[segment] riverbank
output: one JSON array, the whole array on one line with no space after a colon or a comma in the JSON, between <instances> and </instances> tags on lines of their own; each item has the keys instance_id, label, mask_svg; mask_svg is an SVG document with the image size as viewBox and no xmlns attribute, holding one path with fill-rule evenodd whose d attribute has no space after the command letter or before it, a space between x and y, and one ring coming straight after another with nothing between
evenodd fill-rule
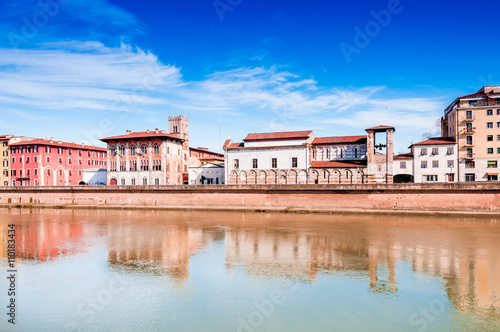
<instances>
[{"instance_id":1,"label":"riverbank","mask_svg":"<svg viewBox=\"0 0 500 332\"><path fill-rule=\"evenodd\" d=\"M53 187L0 187L0 207L31 208L140 209L175 210L261 212L302 213L343 213L384 214L475 215L500 216L500 183L482 183L424 184L376 184L354 185L278 185L201 186L97 186Z\"/></svg>"}]
</instances>

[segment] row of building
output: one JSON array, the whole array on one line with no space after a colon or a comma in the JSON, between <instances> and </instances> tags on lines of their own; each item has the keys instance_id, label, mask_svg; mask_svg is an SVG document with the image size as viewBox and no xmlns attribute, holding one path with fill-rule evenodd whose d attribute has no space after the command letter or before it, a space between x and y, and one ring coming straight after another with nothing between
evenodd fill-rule
<instances>
[{"instance_id":1,"label":"row of building","mask_svg":"<svg viewBox=\"0 0 500 332\"><path fill-rule=\"evenodd\" d=\"M3 157L3 171L0 178L0 184L4 186L66 186L86 184L133 185L234 184L298 184L439 182L498 181L498 164L500 160L500 86L485 86L476 93L459 97L445 109L441 122L441 136L431 138L412 144L408 153L397 155L393 153L395 127L382 125L366 128L364 135L317 137L312 130L288 132L256 133L248 134L242 142L233 142L230 138L223 144L224 154L189 146L189 120L182 116L169 117L169 131L159 130L140 132L128 131L124 134L100 139L108 145L104 148L47 139L38 139L8 135L0 136L0 146Z\"/></svg>"}]
</instances>

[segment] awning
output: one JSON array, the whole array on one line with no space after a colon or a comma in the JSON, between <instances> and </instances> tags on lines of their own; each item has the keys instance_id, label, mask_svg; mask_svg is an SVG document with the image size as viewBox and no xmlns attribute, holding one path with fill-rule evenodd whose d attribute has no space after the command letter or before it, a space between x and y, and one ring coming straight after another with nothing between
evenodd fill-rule
<instances>
[{"instance_id":1,"label":"awning","mask_svg":"<svg viewBox=\"0 0 500 332\"><path fill-rule=\"evenodd\" d=\"M496 173L489 173L491 172L487 173L487 175L493 176L494 175L498 176L499 173L498 172Z\"/></svg>"}]
</instances>

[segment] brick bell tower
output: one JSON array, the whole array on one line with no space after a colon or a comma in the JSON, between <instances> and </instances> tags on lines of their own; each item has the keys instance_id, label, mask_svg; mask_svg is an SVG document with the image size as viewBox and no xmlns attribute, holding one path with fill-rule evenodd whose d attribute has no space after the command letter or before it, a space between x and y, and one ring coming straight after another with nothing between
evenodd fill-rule
<instances>
[{"instance_id":1,"label":"brick bell tower","mask_svg":"<svg viewBox=\"0 0 500 332\"><path fill-rule=\"evenodd\" d=\"M367 175L368 183L393 183L393 141L395 129L394 127L382 125L365 129L367 133ZM377 144L375 139L376 133L385 133L386 135L385 144L381 143ZM376 153L377 149L383 150L385 148L385 155L380 153Z\"/></svg>"},{"instance_id":2,"label":"brick bell tower","mask_svg":"<svg viewBox=\"0 0 500 332\"><path fill-rule=\"evenodd\" d=\"M172 116L168 118L169 124L169 133L178 135L181 138L187 141L189 141L189 119L183 116Z\"/></svg>"}]
</instances>

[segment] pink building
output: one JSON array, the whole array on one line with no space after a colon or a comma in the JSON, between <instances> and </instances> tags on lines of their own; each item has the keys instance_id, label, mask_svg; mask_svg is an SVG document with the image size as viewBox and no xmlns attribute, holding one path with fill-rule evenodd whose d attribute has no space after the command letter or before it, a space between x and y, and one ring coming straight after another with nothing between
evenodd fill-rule
<instances>
[{"instance_id":1,"label":"pink building","mask_svg":"<svg viewBox=\"0 0 500 332\"><path fill-rule=\"evenodd\" d=\"M12 186L64 186L77 185L83 181L83 170L93 168L106 168L107 150L103 148L59 141L40 139L17 142L10 145L10 181Z\"/></svg>"}]
</instances>

